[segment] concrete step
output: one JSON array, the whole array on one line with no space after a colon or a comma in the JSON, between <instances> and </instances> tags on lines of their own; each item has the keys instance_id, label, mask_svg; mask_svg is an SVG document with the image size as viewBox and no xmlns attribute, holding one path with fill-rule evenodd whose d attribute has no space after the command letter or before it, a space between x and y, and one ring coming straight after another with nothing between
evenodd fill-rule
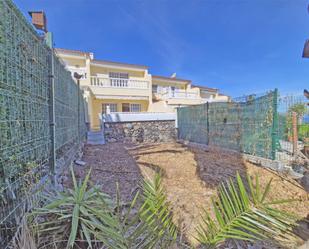
<instances>
[{"instance_id":1,"label":"concrete step","mask_svg":"<svg viewBox=\"0 0 309 249\"><path fill-rule=\"evenodd\" d=\"M87 144L96 145L101 145L105 144L105 138L104 140L103 132L101 131L89 131L87 134Z\"/></svg>"}]
</instances>

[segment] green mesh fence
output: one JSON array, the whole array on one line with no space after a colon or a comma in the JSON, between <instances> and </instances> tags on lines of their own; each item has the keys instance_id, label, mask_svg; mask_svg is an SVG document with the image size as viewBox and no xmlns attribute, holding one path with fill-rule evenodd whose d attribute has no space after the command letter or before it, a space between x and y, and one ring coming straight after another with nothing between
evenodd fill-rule
<instances>
[{"instance_id":1,"label":"green mesh fence","mask_svg":"<svg viewBox=\"0 0 309 249\"><path fill-rule=\"evenodd\" d=\"M273 117L276 116L276 109L274 109L274 104L276 96L276 91L261 96L253 95L236 99L230 102L213 102L195 106L178 108L178 135L180 139L188 140L194 142L230 149L249 154L272 159L274 152L273 141L275 138L273 132Z\"/></svg>"},{"instance_id":2,"label":"green mesh fence","mask_svg":"<svg viewBox=\"0 0 309 249\"><path fill-rule=\"evenodd\" d=\"M296 166L296 171L307 164L306 156L309 159L309 151L307 147L309 148L309 109L308 100L302 95L291 95L287 96L279 96L278 101L278 126L276 127L276 131L278 135L278 140L276 152L276 159L282 161L285 165ZM293 113L295 113L296 120L293 123ZM295 143L292 141L298 141ZM292 127L295 126L295 129Z\"/></svg>"},{"instance_id":3,"label":"green mesh fence","mask_svg":"<svg viewBox=\"0 0 309 249\"><path fill-rule=\"evenodd\" d=\"M18 223L24 212L30 209L40 199L41 191L49 181L51 146L50 117L50 101L52 62L52 50L45 43L16 7L11 0L0 0L0 248L5 248L15 232ZM66 71L57 57L54 61L55 97L56 140L57 158L66 157L67 153L72 152L72 148L77 149L76 142L84 138L85 132L84 107L83 98L69 72ZM80 112L78 112L78 98L81 104Z\"/></svg>"}]
</instances>

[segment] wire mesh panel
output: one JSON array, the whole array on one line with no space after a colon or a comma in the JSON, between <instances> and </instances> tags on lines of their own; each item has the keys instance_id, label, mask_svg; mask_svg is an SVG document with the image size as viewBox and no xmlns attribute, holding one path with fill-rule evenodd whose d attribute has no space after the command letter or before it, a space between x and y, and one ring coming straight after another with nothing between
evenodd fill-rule
<instances>
[{"instance_id":1,"label":"wire mesh panel","mask_svg":"<svg viewBox=\"0 0 309 249\"><path fill-rule=\"evenodd\" d=\"M191 106L177 109L178 131L178 135L180 139L192 141L199 143L208 143L208 124L207 126L208 118L207 112L208 108L206 103L205 105Z\"/></svg>"},{"instance_id":2,"label":"wire mesh panel","mask_svg":"<svg viewBox=\"0 0 309 249\"><path fill-rule=\"evenodd\" d=\"M308 99L301 95L292 95L288 96L280 96L278 100L278 124L277 128L278 140L276 158L286 164L291 165L297 165L299 166L305 163L305 157L309 158L309 150L306 148L309 148L309 112Z\"/></svg>"},{"instance_id":3,"label":"wire mesh panel","mask_svg":"<svg viewBox=\"0 0 309 249\"><path fill-rule=\"evenodd\" d=\"M236 99L230 102L216 102L195 106L178 108L178 134L179 138L191 141L234 150L266 158L273 159L273 118L275 114L274 104L275 92L271 92L262 96L252 95Z\"/></svg>"},{"instance_id":4,"label":"wire mesh panel","mask_svg":"<svg viewBox=\"0 0 309 249\"><path fill-rule=\"evenodd\" d=\"M10 1L0 0L0 6L0 123L0 248L4 248L14 231L23 210L32 203L28 197L37 196L36 192L29 192L32 188L48 171L42 168L48 162L50 141L49 126L49 69L50 51L21 14Z\"/></svg>"},{"instance_id":5,"label":"wire mesh panel","mask_svg":"<svg viewBox=\"0 0 309 249\"><path fill-rule=\"evenodd\" d=\"M15 232L20 220L24 213L32 208L40 199L42 191L49 182L51 147L51 138L50 119L52 114L50 110L52 102L55 102L56 136L55 140L57 152L57 157L65 157L67 152L79 146L78 142L85 137L85 122L83 97L72 77L56 57L52 61L52 51L45 43L44 39L40 37L16 7L11 0L0 0L0 248L5 248ZM55 87L55 100L51 102L51 75L54 71Z\"/></svg>"}]
</instances>

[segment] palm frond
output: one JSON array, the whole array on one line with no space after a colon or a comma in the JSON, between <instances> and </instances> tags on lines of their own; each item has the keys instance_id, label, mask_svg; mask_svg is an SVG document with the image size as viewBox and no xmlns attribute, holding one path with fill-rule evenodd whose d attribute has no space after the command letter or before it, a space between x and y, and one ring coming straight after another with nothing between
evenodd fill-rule
<instances>
[{"instance_id":1,"label":"palm frond","mask_svg":"<svg viewBox=\"0 0 309 249\"><path fill-rule=\"evenodd\" d=\"M227 239L236 239L248 241L259 240L270 238L278 238L284 233L289 232L291 227L295 221L292 216L270 206L272 203L266 203L267 196L270 191L271 185L271 181L267 184L265 189L262 192L259 181L258 176L256 176L255 187L249 175L247 179L250 190L248 194L243 181L238 172L236 178L236 184L231 179L226 183L222 183L218 189L218 198L213 200L213 207L215 215L215 219L210 218L210 215L205 209L201 224L197 227L197 238L200 243L210 247L218 245ZM285 202L281 200L275 203Z\"/></svg>"}]
</instances>

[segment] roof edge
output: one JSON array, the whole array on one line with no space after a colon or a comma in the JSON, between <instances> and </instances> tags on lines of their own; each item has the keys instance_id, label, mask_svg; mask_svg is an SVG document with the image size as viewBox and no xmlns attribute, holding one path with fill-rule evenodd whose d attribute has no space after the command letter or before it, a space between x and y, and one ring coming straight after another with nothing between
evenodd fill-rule
<instances>
[{"instance_id":1,"label":"roof edge","mask_svg":"<svg viewBox=\"0 0 309 249\"><path fill-rule=\"evenodd\" d=\"M179 81L189 83L191 82L191 80L176 78L169 77L156 75L152 75L153 78L162 79L174 81Z\"/></svg>"}]
</instances>

